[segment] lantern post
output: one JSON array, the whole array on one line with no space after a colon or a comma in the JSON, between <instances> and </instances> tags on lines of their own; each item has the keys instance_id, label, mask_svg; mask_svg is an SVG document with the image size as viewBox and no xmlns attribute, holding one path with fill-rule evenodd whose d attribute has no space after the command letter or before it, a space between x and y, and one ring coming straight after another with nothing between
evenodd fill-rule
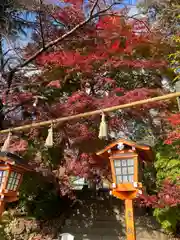
<instances>
[{"instance_id":1,"label":"lantern post","mask_svg":"<svg viewBox=\"0 0 180 240\"><path fill-rule=\"evenodd\" d=\"M18 191L20 187L23 178L23 174L28 171L33 171L32 168L25 163L25 160L18 156L9 152L0 152L0 216L1 216L4 210L5 204L7 202L13 202L18 200L19 198L19 193Z\"/></svg>"},{"instance_id":2,"label":"lantern post","mask_svg":"<svg viewBox=\"0 0 180 240\"><path fill-rule=\"evenodd\" d=\"M125 201L125 212L126 230L127 240L136 240L136 236L134 220L133 205L133 199L137 198L142 192L142 184L139 178L140 178L139 174L141 167L142 160L147 161L152 161L153 156L150 147L145 145L140 145L124 139L120 139L115 142L109 145L104 149L96 154L103 159L110 160L111 171L112 177L112 188L110 194L117 198Z\"/></svg>"}]
</instances>

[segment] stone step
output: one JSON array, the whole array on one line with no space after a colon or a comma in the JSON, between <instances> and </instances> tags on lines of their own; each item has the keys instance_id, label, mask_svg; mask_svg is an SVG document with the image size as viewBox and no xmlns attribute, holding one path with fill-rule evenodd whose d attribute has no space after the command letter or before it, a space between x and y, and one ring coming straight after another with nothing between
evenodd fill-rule
<instances>
[{"instance_id":1,"label":"stone step","mask_svg":"<svg viewBox=\"0 0 180 240\"><path fill-rule=\"evenodd\" d=\"M88 234L74 234L70 233L75 237L74 240L126 240L126 236L125 235L121 236L123 235L116 235L116 236L108 234L109 235L98 235L90 233ZM157 238L154 238L154 236L149 237L149 236L142 237L137 235L136 238L136 240L153 240L151 239L156 240L169 240L168 236L164 235Z\"/></svg>"},{"instance_id":2,"label":"stone step","mask_svg":"<svg viewBox=\"0 0 180 240\"><path fill-rule=\"evenodd\" d=\"M73 235L75 236L74 240L125 240L125 237L115 236L108 235L104 236L102 236L91 234L75 234L77 235Z\"/></svg>"},{"instance_id":3,"label":"stone step","mask_svg":"<svg viewBox=\"0 0 180 240\"><path fill-rule=\"evenodd\" d=\"M125 237L126 231L126 227L119 224L115 227L111 228L110 227L106 227L100 226L102 227L97 227L96 225L91 227L83 227L73 226L65 227L63 228L63 232L67 232L73 235L84 236L88 237L90 235L102 237L103 235L104 237L111 236L115 237L118 239L119 236L124 237ZM152 229L147 227L147 229L139 227L136 227L136 232L137 240L140 239L145 239L164 240L168 240L168 239L167 235L166 235L160 231Z\"/></svg>"},{"instance_id":4,"label":"stone step","mask_svg":"<svg viewBox=\"0 0 180 240\"><path fill-rule=\"evenodd\" d=\"M97 221L114 222L115 222L119 221L121 221L119 222L124 221L125 218L123 214L119 215L121 214L109 215L94 215L92 216L84 214L80 215L79 214L77 215L75 214L71 216L70 220L73 224L74 221L74 223L79 222L79 223L82 222L87 221L85 222L92 221L94 222Z\"/></svg>"},{"instance_id":5,"label":"stone step","mask_svg":"<svg viewBox=\"0 0 180 240\"><path fill-rule=\"evenodd\" d=\"M102 236L103 235L107 235L118 236L123 230L124 232L124 228L123 227L115 228L98 228L94 226L95 227L86 227L88 228L82 227L84 228L80 227L74 226L68 226L70 227L65 227L63 228L63 232L67 232L73 235L76 234L90 234Z\"/></svg>"},{"instance_id":6,"label":"stone step","mask_svg":"<svg viewBox=\"0 0 180 240\"><path fill-rule=\"evenodd\" d=\"M85 218L90 218L92 217L97 220L101 220L102 219L108 221L112 221L118 219L116 220L121 220L125 217L125 213L124 211L122 212L118 209L114 207L113 209L104 209L96 211L92 211L91 212L90 207L87 206L86 209L82 208L74 210L71 215L71 219L77 220L75 219L79 219L78 220ZM147 217L147 215L143 213L142 215L133 213L136 218L143 217Z\"/></svg>"},{"instance_id":7,"label":"stone step","mask_svg":"<svg viewBox=\"0 0 180 240\"><path fill-rule=\"evenodd\" d=\"M71 219L66 221L65 227L70 227L85 228L95 228L93 227L100 228L104 228L109 229L116 228L125 227L125 223L124 219L120 220L116 221L118 220L109 221L103 220L95 220L97 219L89 220L87 222L87 219L81 220L83 219L77 220L73 220Z\"/></svg>"}]
</instances>

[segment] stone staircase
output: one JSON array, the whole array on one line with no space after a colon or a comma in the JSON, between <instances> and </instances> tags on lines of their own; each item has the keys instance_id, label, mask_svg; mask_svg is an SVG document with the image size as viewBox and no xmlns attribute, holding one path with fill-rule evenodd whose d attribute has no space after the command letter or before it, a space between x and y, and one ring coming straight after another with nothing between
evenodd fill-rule
<instances>
[{"instance_id":1,"label":"stone staircase","mask_svg":"<svg viewBox=\"0 0 180 240\"><path fill-rule=\"evenodd\" d=\"M78 205L73 211L68 219L66 219L65 225L62 230L62 233L69 233L75 236L75 240L126 240L125 232L124 209L123 203L119 200L112 198L103 200L93 200L91 199L81 200ZM141 209L135 209L135 214L136 232L137 240L169 240L168 236L164 234L160 231L159 227L153 217L148 217L143 213Z\"/></svg>"}]
</instances>

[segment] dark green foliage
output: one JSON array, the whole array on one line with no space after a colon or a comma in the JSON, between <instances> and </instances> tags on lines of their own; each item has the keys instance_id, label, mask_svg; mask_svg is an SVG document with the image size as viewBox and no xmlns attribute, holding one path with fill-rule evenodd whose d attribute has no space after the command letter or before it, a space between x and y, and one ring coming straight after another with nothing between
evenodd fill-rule
<instances>
[{"instance_id":1,"label":"dark green foliage","mask_svg":"<svg viewBox=\"0 0 180 240\"><path fill-rule=\"evenodd\" d=\"M61 165L61 164L63 157L62 152L63 154L63 149L60 148L60 146L56 147L54 146L53 148L49 148L47 152L47 157L48 159L51 164L52 168L55 168L56 170L57 166Z\"/></svg>"},{"instance_id":2,"label":"dark green foliage","mask_svg":"<svg viewBox=\"0 0 180 240\"><path fill-rule=\"evenodd\" d=\"M180 219L180 208L178 207L168 207L164 208L156 208L154 211L154 215L159 223L161 224L162 228L169 232L177 232L177 224L179 223Z\"/></svg>"},{"instance_id":3,"label":"dark green foliage","mask_svg":"<svg viewBox=\"0 0 180 240\"><path fill-rule=\"evenodd\" d=\"M20 199L18 204L18 208L23 212L27 214L27 217L34 218L41 220L51 219L60 215L68 209L71 202L67 197L65 198L60 197L60 196L53 183L49 182L42 177L37 174L33 173L29 174L25 174L23 182L21 186L20 193Z\"/></svg>"},{"instance_id":4,"label":"dark green foliage","mask_svg":"<svg viewBox=\"0 0 180 240\"><path fill-rule=\"evenodd\" d=\"M180 161L179 156L175 150L174 146L161 143L159 143L156 147L157 152L156 157L155 167L157 172L157 184L161 184L161 183L164 179L169 178L173 180L176 180L180 175Z\"/></svg>"},{"instance_id":5,"label":"dark green foliage","mask_svg":"<svg viewBox=\"0 0 180 240\"><path fill-rule=\"evenodd\" d=\"M155 167L157 172L156 177L156 183L157 189L162 186L161 185L163 180L168 178L172 180L176 185L177 183L178 185L177 180L180 175L180 161L179 156L175 150L173 145L168 145L161 142L156 146L157 155L156 153L156 158ZM180 210L179 206L170 207L168 206L164 208L155 208L154 213L154 215L159 223L161 224L162 228L169 232L177 233L177 228L178 224L180 221Z\"/></svg>"},{"instance_id":6,"label":"dark green foliage","mask_svg":"<svg viewBox=\"0 0 180 240\"><path fill-rule=\"evenodd\" d=\"M151 166L145 166L143 170L143 177L142 182L144 187L145 185L146 191L149 195L151 195L155 194L156 190L156 170L154 166L153 165Z\"/></svg>"}]
</instances>

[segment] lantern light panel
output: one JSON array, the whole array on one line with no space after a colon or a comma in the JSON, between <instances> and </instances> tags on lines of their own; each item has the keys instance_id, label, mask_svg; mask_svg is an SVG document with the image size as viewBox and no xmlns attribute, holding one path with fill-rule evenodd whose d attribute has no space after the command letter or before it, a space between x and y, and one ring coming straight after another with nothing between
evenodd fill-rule
<instances>
[{"instance_id":1,"label":"lantern light panel","mask_svg":"<svg viewBox=\"0 0 180 240\"><path fill-rule=\"evenodd\" d=\"M3 170L0 170L0 189L1 191L4 184L7 174L7 171Z\"/></svg>"},{"instance_id":2,"label":"lantern light panel","mask_svg":"<svg viewBox=\"0 0 180 240\"><path fill-rule=\"evenodd\" d=\"M16 191L18 187L21 177L21 174L16 172L11 172L10 175L9 180L8 178L7 190L12 191Z\"/></svg>"},{"instance_id":3,"label":"lantern light panel","mask_svg":"<svg viewBox=\"0 0 180 240\"><path fill-rule=\"evenodd\" d=\"M132 159L114 159L114 165L116 177L116 180L117 184L130 182L131 184L134 180L134 160Z\"/></svg>"}]
</instances>

